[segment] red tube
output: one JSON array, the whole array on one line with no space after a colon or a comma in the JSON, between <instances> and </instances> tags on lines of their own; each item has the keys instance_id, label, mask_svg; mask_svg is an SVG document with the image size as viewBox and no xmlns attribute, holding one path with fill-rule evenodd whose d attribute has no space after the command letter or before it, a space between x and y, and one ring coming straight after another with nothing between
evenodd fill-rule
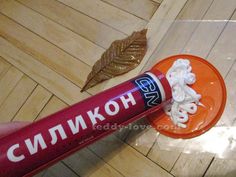
<instances>
[{"instance_id":1,"label":"red tube","mask_svg":"<svg viewBox=\"0 0 236 177\"><path fill-rule=\"evenodd\" d=\"M158 110L163 102L171 98L171 89L164 75L156 70L152 70L137 77L89 98L85 100L31 124L26 127L0 139L0 177L30 176L69 155L74 152L114 131L121 125L125 125L140 118L152 110Z\"/></svg>"}]
</instances>

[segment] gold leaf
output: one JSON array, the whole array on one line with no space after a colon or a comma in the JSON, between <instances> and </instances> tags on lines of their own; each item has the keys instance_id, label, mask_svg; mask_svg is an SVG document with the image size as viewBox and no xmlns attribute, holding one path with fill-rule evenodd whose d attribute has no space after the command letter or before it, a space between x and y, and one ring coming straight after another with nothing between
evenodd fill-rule
<instances>
[{"instance_id":1,"label":"gold leaf","mask_svg":"<svg viewBox=\"0 0 236 177\"><path fill-rule=\"evenodd\" d=\"M118 40L114 41L108 49L103 53L101 57L94 65L91 72L90 73L87 78L87 80L81 91L81 92L90 88L105 80L107 80L111 78L125 73L133 69L139 65L143 58L146 52L147 48L147 41L146 37L147 29L143 29L142 31L134 32L129 36L126 38L122 40Z\"/></svg>"}]
</instances>

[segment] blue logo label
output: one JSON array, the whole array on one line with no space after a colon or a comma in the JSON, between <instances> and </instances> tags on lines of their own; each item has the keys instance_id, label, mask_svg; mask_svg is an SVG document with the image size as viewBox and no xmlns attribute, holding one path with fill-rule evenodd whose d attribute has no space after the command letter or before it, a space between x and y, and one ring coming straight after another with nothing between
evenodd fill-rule
<instances>
[{"instance_id":1,"label":"blue logo label","mask_svg":"<svg viewBox=\"0 0 236 177\"><path fill-rule=\"evenodd\" d=\"M144 100L146 109L150 108L157 105L161 103L162 101L160 90L157 84L151 76L147 74L144 74L134 80L133 83L138 87L141 94Z\"/></svg>"}]
</instances>

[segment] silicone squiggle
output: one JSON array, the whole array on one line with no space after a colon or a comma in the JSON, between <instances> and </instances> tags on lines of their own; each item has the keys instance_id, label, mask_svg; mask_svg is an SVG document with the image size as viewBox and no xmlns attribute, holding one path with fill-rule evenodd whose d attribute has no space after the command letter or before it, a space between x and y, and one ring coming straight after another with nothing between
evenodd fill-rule
<instances>
[{"instance_id":1,"label":"silicone squiggle","mask_svg":"<svg viewBox=\"0 0 236 177\"><path fill-rule=\"evenodd\" d=\"M168 71L166 75L172 89L172 96L173 98L171 104L168 105L164 108L167 115L169 115L174 124L180 127L184 128L188 127L185 125L189 118L188 114L192 114L196 113L197 109L197 106L202 104L198 101L201 99L201 95L196 93L193 89L188 86L196 82L196 77L194 73L192 73L192 68L190 64L190 61L186 59L179 59L174 62L172 66Z\"/></svg>"}]
</instances>

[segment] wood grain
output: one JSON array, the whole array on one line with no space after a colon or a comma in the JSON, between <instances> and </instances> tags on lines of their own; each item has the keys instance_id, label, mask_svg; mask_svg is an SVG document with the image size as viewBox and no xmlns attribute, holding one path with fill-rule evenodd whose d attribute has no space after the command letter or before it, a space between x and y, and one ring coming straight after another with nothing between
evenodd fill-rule
<instances>
[{"instance_id":1,"label":"wood grain","mask_svg":"<svg viewBox=\"0 0 236 177\"><path fill-rule=\"evenodd\" d=\"M234 0L227 2L231 2L229 4L222 0L213 3L203 18L203 20L199 25L191 37L191 38L187 43L185 47L182 52L183 53L190 53L194 55L203 56L201 57L206 57L213 46L218 39L218 36L221 34L229 20L235 8L235 5L231 5L234 3L235 4ZM213 20L213 19L218 21L213 22L207 20ZM203 42L204 40L204 44L203 46Z\"/></svg>"},{"instance_id":2,"label":"wood grain","mask_svg":"<svg viewBox=\"0 0 236 177\"><path fill-rule=\"evenodd\" d=\"M22 78L23 74L23 73L19 71L19 70L12 66L11 66L7 72L5 74L0 80L0 105L1 105L11 92L20 80Z\"/></svg>"},{"instance_id":3,"label":"wood grain","mask_svg":"<svg viewBox=\"0 0 236 177\"><path fill-rule=\"evenodd\" d=\"M114 5L114 6L124 10L141 18L146 20L150 20L152 16L157 9L159 7L160 3L156 3L150 0L134 0L136 1L130 0L118 0L120 1L114 0L102 0L105 2L109 4Z\"/></svg>"},{"instance_id":4,"label":"wood grain","mask_svg":"<svg viewBox=\"0 0 236 177\"><path fill-rule=\"evenodd\" d=\"M163 0L153 0L153 1L158 3L162 3Z\"/></svg>"},{"instance_id":5,"label":"wood grain","mask_svg":"<svg viewBox=\"0 0 236 177\"><path fill-rule=\"evenodd\" d=\"M52 95L51 93L44 88L40 86L37 86L33 92L26 101L21 108L14 118L14 121L33 121L38 115L49 100Z\"/></svg>"},{"instance_id":6,"label":"wood grain","mask_svg":"<svg viewBox=\"0 0 236 177\"><path fill-rule=\"evenodd\" d=\"M202 19L204 15L207 11L213 1L214 0L202 0L194 1L196 0L191 0L186 3L186 4L180 13L177 18L178 20L173 23L167 34L163 40L164 42L160 45L157 48L148 62L145 66L143 70L146 70L153 66L155 63L164 58L172 55L179 54L180 52L188 41L195 29L199 23L199 21L195 22L195 21L191 22L187 19L194 20L198 20Z\"/></svg>"},{"instance_id":7,"label":"wood grain","mask_svg":"<svg viewBox=\"0 0 236 177\"><path fill-rule=\"evenodd\" d=\"M165 138L164 136L160 135L157 139L153 147L151 148L149 153L148 154L148 158L149 158L155 162L157 162L160 166L164 168L168 171L172 171L170 170L172 169L174 164L178 158L180 154L180 151L176 150L174 151L160 148L158 143L162 142L161 141L161 138Z\"/></svg>"},{"instance_id":8,"label":"wood grain","mask_svg":"<svg viewBox=\"0 0 236 177\"><path fill-rule=\"evenodd\" d=\"M79 59L92 66L93 64L100 56L104 51L104 49L98 46L86 39L78 35L64 27L60 25L41 15L17 2L12 0L6 1L5 0L0 2L0 12L13 19L30 30L41 36L62 49L66 51L75 57ZM13 12L12 9L16 9Z\"/></svg>"},{"instance_id":9,"label":"wood grain","mask_svg":"<svg viewBox=\"0 0 236 177\"><path fill-rule=\"evenodd\" d=\"M120 140L112 135L109 136L97 142L89 147L89 148L103 159L107 163L121 172L125 176L133 176L152 177L161 176L159 177L166 176L164 177L171 176L171 175L151 161L146 158L138 152L129 146L125 144ZM135 162L135 165L131 163L131 162Z\"/></svg>"},{"instance_id":10,"label":"wood grain","mask_svg":"<svg viewBox=\"0 0 236 177\"><path fill-rule=\"evenodd\" d=\"M12 120L15 115L27 99L30 95L36 86L38 84L24 74L12 91L5 100L0 107L0 114L1 122L7 122Z\"/></svg>"},{"instance_id":11,"label":"wood grain","mask_svg":"<svg viewBox=\"0 0 236 177\"><path fill-rule=\"evenodd\" d=\"M2 76L5 75L6 71L7 72L11 65L7 62L1 57L0 58L0 80Z\"/></svg>"},{"instance_id":12,"label":"wood grain","mask_svg":"<svg viewBox=\"0 0 236 177\"><path fill-rule=\"evenodd\" d=\"M76 174L61 162L60 162L56 164L51 167L41 176L44 177L56 177L60 176L67 177L78 177L78 175Z\"/></svg>"},{"instance_id":13,"label":"wood grain","mask_svg":"<svg viewBox=\"0 0 236 177\"><path fill-rule=\"evenodd\" d=\"M209 56L207 57L209 58L208 60L215 65L218 70L219 70L224 78L229 71L236 58L235 59L236 47L236 41L231 39L236 38L236 34L232 31L235 31L236 29L236 24L234 23L228 23L228 24L212 50ZM232 20L236 19L236 12L232 18L231 17ZM225 63L223 64L222 65L222 60Z\"/></svg>"},{"instance_id":14,"label":"wood grain","mask_svg":"<svg viewBox=\"0 0 236 177\"><path fill-rule=\"evenodd\" d=\"M4 57L7 61L16 67L23 71L34 80L42 85L51 92L58 96L61 99L69 104L72 104L77 102L88 97L89 96L86 92L82 93L80 93L80 88L79 88L75 85L47 67L39 62L29 55L23 52L19 49L14 46L10 43L2 38L0 38L0 55Z\"/></svg>"},{"instance_id":15,"label":"wood grain","mask_svg":"<svg viewBox=\"0 0 236 177\"><path fill-rule=\"evenodd\" d=\"M138 126L136 127L140 127L137 130L134 128L131 130L129 132L128 136L126 137L125 142L129 144L130 146L134 148L138 151L142 153L143 155L147 156L148 153L152 147L155 141L159 134L155 129L151 128L149 124L145 118L143 118L136 123L136 121L133 125L133 127ZM142 128L141 127L144 127L144 129Z\"/></svg>"},{"instance_id":16,"label":"wood grain","mask_svg":"<svg viewBox=\"0 0 236 177\"><path fill-rule=\"evenodd\" d=\"M43 118L60 110L67 107L68 105L58 98L56 96L52 96L51 98L45 106L41 111L39 115L37 116L36 120Z\"/></svg>"},{"instance_id":17,"label":"wood grain","mask_svg":"<svg viewBox=\"0 0 236 177\"><path fill-rule=\"evenodd\" d=\"M68 54L46 40L40 37L34 33L18 24L14 21L1 14L0 13L0 18L1 24L0 29L0 33L3 37L16 46L24 52L32 56L40 62L47 66L56 72L60 74L77 85L82 87L90 70L90 66Z\"/></svg>"},{"instance_id":18,"label":"wood grain","mask_svg":"<svg viewBox=\"0 0 236 177\"><path fill-rule=\"evenodd\" d=\"M73 9L57 1L53 0L40 0L42 1L34 0L19 0L21 3L47 17L64 26L94 43L104 48L108 48L111 43L115 40L124 38L126 36L125 34L114 29L92 18L88 17L88 16Z\"/></svg>"},{"instance_id":19,"label":"wood grain","mask_svg":"<svg viewBox=\"0 0 236 177\"><path fill-rule=\"evenodd\" d=\"M58 0L61 2L89 16L96 19L105 24L121 31L127 34L131 34L134 30L139 30L143 28L147 23L146 21L128 13L108 4L99 0Z\"/></svg>"},{"instance_id":20,"label":"wood grain","mask_svg":"<svg viewBox=\"0 0 236 177\"><path fill-rule=\"evenodd\" d=\"M92 152L88 149L86 148L84 149L83 149L71 156L63 160L64 163L66 164L78 174L79 176L84 177L88 176L93 177L101 176L104 177L122 177L123 175L112 167L106 163L100 158L98 157Z\"/></svg>"},{"instance_id":21,"label":"wood grain","mask_svg":"<svg viewBox=\"0 0 236 177\"><path fill-rule=\"evenodd\" d=\"M221 159L215 158L205 175L207 177L214 177L218 176L231 177L235 177L236 173L236 160L234 159Z\"/></svg>"}]
</instances>

